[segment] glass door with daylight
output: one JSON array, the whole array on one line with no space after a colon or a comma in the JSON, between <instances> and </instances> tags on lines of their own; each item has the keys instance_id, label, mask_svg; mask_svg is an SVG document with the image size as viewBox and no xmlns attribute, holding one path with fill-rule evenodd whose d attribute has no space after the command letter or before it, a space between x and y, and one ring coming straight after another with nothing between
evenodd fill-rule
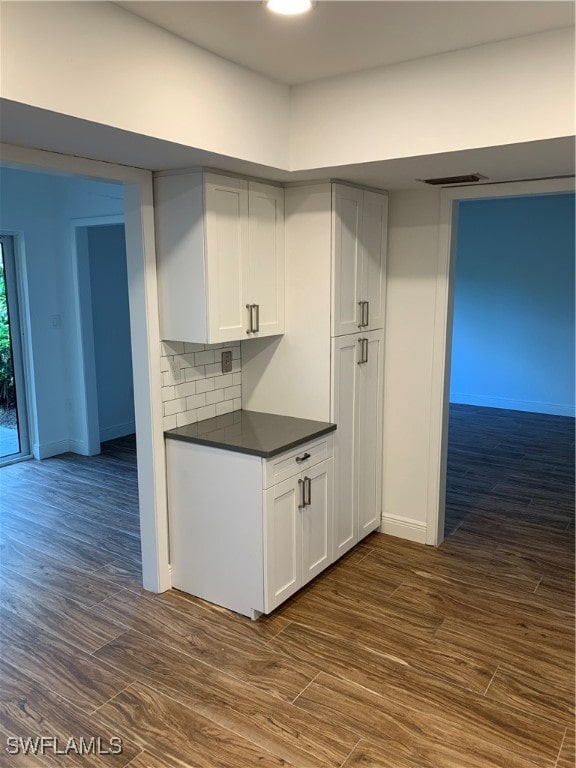
<instances>
[{"instance_id":1,"label":"glass door with daylight","mask_svg":"<svg viewBox=\"0 0 576 768\"><path fill-rule=\"evenodd\" d=\"M18 288L13 240L12 236L0 235L0 465L29 455L29 442L22 348L22 339L18 301Z\"/></svg>"}]
</instances>

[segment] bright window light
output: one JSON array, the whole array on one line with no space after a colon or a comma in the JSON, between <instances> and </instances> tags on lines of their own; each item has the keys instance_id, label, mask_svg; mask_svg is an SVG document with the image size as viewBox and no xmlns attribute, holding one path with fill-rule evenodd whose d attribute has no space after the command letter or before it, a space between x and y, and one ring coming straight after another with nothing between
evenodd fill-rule
<instances>
[{"instance_id":1,"label":"bright window light","mask_svg":"<svg viewBox=\"0 0 576 768\"><path fill-rule=\"evenodd\" d=\"M312 0L267 0L267 5L268 9L276 13L284 15L295 15L307 12L312 8Z\"/></svg>"}]
</instances>

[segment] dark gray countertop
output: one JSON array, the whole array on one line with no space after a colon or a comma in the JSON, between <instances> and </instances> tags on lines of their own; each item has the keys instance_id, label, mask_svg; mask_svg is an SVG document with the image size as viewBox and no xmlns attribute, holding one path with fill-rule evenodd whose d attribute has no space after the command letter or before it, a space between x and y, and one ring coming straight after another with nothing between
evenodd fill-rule
<instances>
[{"instance_id":1,"label":"dark gray countertop","mask_svg":"<svg viewBox=\"0 0 576 768\"><path fill-rule=\"evenodd\" d=\"M269 458L335 430L335 424L251 411L239 410L234 412L181 427L168 430L164 433L166 438L180 440L243 453Z\"/></svg>"}]
</instances>

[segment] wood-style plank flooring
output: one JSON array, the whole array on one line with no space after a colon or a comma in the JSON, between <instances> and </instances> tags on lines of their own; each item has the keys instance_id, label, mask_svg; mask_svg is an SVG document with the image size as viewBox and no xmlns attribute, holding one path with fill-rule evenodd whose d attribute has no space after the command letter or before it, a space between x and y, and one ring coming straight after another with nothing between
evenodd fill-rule
<instances>
[{"instance_id":1,"label":"wood-style plank flooring","mask_svg":"<svg viewBox=\"0 0 576 768\"><path fill-rule=\"evenodd\" d=\"M107 444L102 455L91 459L70 455L1 469L1 579L0 743L10 736L102 737L121 736L124 750L120 755L12 756L1 750L0 766L106 766L138 768L269 768L572 768L574 764L574 584L573 421L456 406L452 419L446 542L437 550L375 533L271 616L255 622L174 591L155 596L141 589L134 443L127 440Z\"/></svg>"}]
</instances>

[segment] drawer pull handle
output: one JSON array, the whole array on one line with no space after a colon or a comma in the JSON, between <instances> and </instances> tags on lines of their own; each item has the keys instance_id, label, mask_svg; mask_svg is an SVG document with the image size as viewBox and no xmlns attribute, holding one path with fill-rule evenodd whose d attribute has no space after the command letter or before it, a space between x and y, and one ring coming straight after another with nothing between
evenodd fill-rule
<instances>
[{"instance_id":1,"label":"drawer pull handle","mask_svg":"<svg viewBox=\"0 0 576 768\"><path fill-rule=\"evenodd\" d=\"M300 463L309 459L311 455L309 453L305 453L304 455L296 457L296 459L295 459L297 463Z\"/></svg>"}]
</instances>

